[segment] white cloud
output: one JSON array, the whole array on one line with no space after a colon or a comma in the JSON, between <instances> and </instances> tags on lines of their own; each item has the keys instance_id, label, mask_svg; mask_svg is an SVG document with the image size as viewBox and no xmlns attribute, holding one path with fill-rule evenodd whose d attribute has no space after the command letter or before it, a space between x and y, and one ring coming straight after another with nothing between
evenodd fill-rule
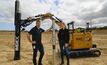
<instances>
[{"instance_id":1,"label":"white cloud","mask_svg":"<svg viewBox=\"0 0 107 65\"><path fill-rule=\"evenodd\" d=\"M59 18L60 18L66 23L73 21L73 20L76 21L76 25L79 26L79 25L81 26L85 25L85 22L90 21L88 20L102 18L103 21L103 17L107 17L105 14L107 14L106 12L107 10L106 11L107 5L106 7L107 1L107 0L20 0L21 4L22 19L23 18L25 18L30 16L34 16L38 14L49 12L53 13L53 14ZM15 0L0 0L0 22L14 22L14 10ZM98 22L98 24L105 23L107 22ZM106 21L105 19L104 21ZM45 26L44 24L43 26ZM46 24L47 26L47 23Z\"/></svg>"}]
</instances>

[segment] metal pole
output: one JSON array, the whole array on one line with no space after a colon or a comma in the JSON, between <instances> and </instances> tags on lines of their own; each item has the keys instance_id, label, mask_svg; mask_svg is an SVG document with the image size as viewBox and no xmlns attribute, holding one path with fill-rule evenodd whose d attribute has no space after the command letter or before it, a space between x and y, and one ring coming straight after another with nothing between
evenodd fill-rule
<instances>
[{"instance_id":1,"label":"metal pole","mask_svg":"<svg viewBox=\"0 0 107 65\"><path fill-rule=\"evenodd\" d=\"M74 34L74 21L72 21L72 30Z\"/></svg>"},{"instance_id":2,"label":"metal pole","mask_svg":"<svg viewBox=\"0 0 107 65\"><path fill-rule=\"evenodd\" d=\"M20 4L19 0L16 0L15 3L15 47L14 60L19 60L20 58L20 27L21 15L20 8Z\"/></svg>"},{"instance_id":3,"label":"metal pole","mask_svg":"<svg viewBox=\"0 0 107 65\"><path fill-rule=\"evenodd\" d=\"M87 24L87 28L86 28L89 32L89 23L85 23Z\"/></svg>"},{"instance_id":4,"label":"metal pole","mask_svg":"<svg viewBox=\"0 0 107 65\"><path fill-rule=\"evenodd\" d=\"M52 24L52 38L53 50L53 65L55 65L55 50L56 38L55 25L55 21L53 19Z\"/></svg>"}]
</instances>

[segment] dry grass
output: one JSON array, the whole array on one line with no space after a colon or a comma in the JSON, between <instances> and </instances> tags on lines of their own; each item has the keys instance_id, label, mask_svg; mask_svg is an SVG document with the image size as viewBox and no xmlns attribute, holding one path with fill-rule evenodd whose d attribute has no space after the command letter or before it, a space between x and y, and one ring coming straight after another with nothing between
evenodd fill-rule
<instances>
[{"instance_id":1,"label":"dry grass","mask_svg":"<svg viewBox=\"0 0 107 65\"><path fill-rule=\"evenodd\" d=\"M31 43L29 43L26 37L26 33L22 32L21 39L21 60L15 61L13 60L14 54L14 32L0 32L0 65L33 65L32 62L32 48ZM94 40L93 42L97 44L99 49L101 50L102 54L100 57L82 58L70 59L70 65L107 65L107 30L101 30L99 31L93 31L93 40ZM43 33L43 39L42 37L43 42L42 40L45 50L45 55L43 59L43 64L46 65L52 65L52 45L51 40L52 36L51 38L51 33L47 32L49 33ZM60 62L60 60L57 54L56 55L56 65L58 65ZM58 44L56 45L57 47L58 50Z\"/></svg>"}]
</instances>

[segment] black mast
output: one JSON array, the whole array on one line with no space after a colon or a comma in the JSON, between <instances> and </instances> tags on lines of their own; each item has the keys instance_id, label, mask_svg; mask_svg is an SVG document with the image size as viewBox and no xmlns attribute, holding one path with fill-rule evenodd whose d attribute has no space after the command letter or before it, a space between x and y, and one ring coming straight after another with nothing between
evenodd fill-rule
<instances>
[{"instance_id":1,"label":"black mast","mask_svg":"<svg viewBox=\"0 0 107 65\"><path fill-rule=\"evenodd\" d=\"M16 0L15 3L15 21L14 19L15 23L15 47L14 60L19 60L20 58L20 34L21 24L20 26L21 20L21 15L20 8L20 4L19 0Z\"/></svg>"}]
</instances>

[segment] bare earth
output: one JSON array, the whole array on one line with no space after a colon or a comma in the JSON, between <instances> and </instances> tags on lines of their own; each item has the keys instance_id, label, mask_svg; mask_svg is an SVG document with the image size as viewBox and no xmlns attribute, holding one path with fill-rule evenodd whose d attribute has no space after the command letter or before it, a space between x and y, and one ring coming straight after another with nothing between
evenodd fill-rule
<instances>
[{"instance_id":1,"label":"bare earth","mask_svg":"<svg viewBox=\"0 0 107 65\"><path fill-rule=\"evenodd\" d=\"M14 32L0 32L0 65L33 65L32 60L32 48L31 43L29 43L26 37L26 33L22 32L21 39L21 60L15 61L13 60L14 56ZM107 65L107 30L101 30L99 31L93 31L93 43L96 43L98 48L100 49L102 53L100 57L95 57L79 58L71 58L70 61L70 65ZM43 60L43 65L52 65L52 47L51 38L52 40L51 33L49 32L47 33L43 33L43 37L42 41L45 49L45 54ZM57 44L55 45L57 46L56 49L56 59L55 63L57 63L54 65L59 65L60 61L60 59L58 53L57 53L59 48L58 47L58 42L56 41ZM66 65L66 58L65 60L65 65ZM39 52L38 55L39 57Z\"/></svg>"}]
</instances>

